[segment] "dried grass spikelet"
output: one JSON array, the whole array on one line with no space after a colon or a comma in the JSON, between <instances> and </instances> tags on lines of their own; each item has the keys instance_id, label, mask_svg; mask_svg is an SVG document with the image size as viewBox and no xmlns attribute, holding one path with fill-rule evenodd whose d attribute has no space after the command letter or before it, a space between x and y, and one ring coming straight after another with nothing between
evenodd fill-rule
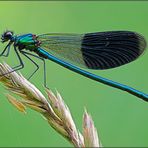
<instances>
[{"instance_id":1,"label":"dried grass spikelet","mask_svg":"<svg viewBox=\"0 0 148 148\"><path fill-rule=\"evenodd\" d=\"M48 99L32 84L22 76L22 75L15 72L5 75L3 74L10 72L12 70L6 63L2 64L0 62L0 75L4 75L0 77L0 82L4 84L7 89L12 93L17 95L22 98L21 99L17 99L9 94L7 97L10 103L15 106L18 110L24 113L26 113L26 107L28 107L42 114L48 122L55 130L69 141L76 147L100 147L100 145L96 129L94 126L92 119L85 110L83 121L83 135L78 131L73 120L72 116L68 107L64 102L61 96L58 92L57 92L56 96L51 90L46 89Z\"/></svg>"},{"instance_id":2,"label":"dried grass spikelet","mask_svg":"<svg viewBox=\"0 0 148 148\"><path fill-rule=\"evenodd\" d=\"M94 125L94 123L90 115L87 113L86 108L83 116L83 129L84 143L86 147L100 147L98 146L102 147L101 144L101 143L98 138L98 134L96 129Z\"/></svg>"}]
</instances>

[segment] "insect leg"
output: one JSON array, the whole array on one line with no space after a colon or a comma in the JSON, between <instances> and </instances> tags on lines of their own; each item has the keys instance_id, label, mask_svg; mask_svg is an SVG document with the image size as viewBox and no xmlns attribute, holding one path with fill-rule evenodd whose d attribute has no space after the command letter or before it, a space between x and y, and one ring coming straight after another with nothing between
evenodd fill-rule
<instances>
[{"instance_id":1,"label":"insect leg","mask_svg":"<svg viewBox=\"0 0 148 148\"><path fill-rule=\"evenodd\" d=\"M24 64L15 46L14 45L14 50L19 60L20 64L19 65L12 68L12 70L7 73L6 73L0 76L4 76L11 73L15 71L17 71L24 68Z\"/></svg>"},{"instance_id":2,"label":"insect leg","mask_svg":"<svg viewBox=\"0 0 148 148\"><path fill-rule=\"evenodd\" d=\"M8 57L10 52L10 48L11 46L9 44L7 52L4 56L4 54L1 56Z\"/></svg>"},{"instance_id":3,"label":"insect leg","mask_svg":"<svg viewBox=\"0 0 148 148\"><path fill-rule=\"evenodd\" d=\"M36 67L35 71L29 76L28 80L31 79L32 76L36 73L39 68L39 65L35 62L28 56L26 52L22 51L21 52L22 54L33 63Z\"/></svg>"},{"instance_id":4,"label":"insect leg","mask_svg":"<svg viewBox=\"0 0 148 148\"><path fill-rule=\"evenodd\" d=\"M44 69L44 85L47 89L46 75L46 66L45 59L38 56L34 54L28 52L22 51L20 52L25 56L37 67L35 71L33 72L29 78L29 79L36 73L39 68L38 64L33 61L28 55L32 56L39 59L43 61Z\"/></svg>"},{"instance_id":5,"label":"insect leg","mask_svg":"<svg viewBox=\"0 0 148 148\"><path fill-rule=\"evenodd\" d=\"M9 42L0 55L1 56L3 56L8 57L10 50L11 42ZM4 54L7 49L9 50L7 52L5 56Z\"/></svg>"}]
</instances>

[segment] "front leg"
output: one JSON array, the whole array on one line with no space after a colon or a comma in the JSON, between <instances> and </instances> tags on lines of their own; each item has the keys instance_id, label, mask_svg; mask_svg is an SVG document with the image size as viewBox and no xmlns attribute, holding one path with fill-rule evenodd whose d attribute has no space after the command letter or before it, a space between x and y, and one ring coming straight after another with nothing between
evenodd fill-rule
<instances>
[{"instance_id":1,"label":"front leg","mask_svg":"<svg viewBox=\"0 0 148 148\"><path fill-rule=\"evenodd\" d=\"M10 42L9 42L0 55L1 56L8 57L8 56L10 52L10 48L12 43ZM7 52L4 56L4 54L7 50Z\"/></svg>"},{"instance_id":2,"label":"front leg","mask_svg":"<svg viewBox=\"0 0 148 148\"><path fill-rule=\"evenodd\" d=\"M17 71L24 68L24 64L20 56L18 51L17 50L15 46L14 45L14 50L19 60L20 64L19 65L12 68L12 70L7 73L6 73L0 76L4 76L11 73L15 71Z\"/></svg>"}]
</instances>

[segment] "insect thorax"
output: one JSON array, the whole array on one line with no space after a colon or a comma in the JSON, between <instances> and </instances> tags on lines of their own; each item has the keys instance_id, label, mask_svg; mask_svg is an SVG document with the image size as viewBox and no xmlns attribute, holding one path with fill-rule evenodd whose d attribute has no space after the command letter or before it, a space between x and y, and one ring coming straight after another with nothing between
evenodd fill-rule
<instances>
[{"instance_id":1,"label":"insect thorax","mask_svg":"<svg viewBox=\"0 0 148 148\"><path fill-rule=\"evenodd\" d=\"M30 51L34 51L38 48L39 44L39 42L36 38L36 35L30 34L24 34L26 35L22 35L17 37L15 42L15 46L17 46L19 50L21 50L25 49Z\"/></svg>"}]
</instances>

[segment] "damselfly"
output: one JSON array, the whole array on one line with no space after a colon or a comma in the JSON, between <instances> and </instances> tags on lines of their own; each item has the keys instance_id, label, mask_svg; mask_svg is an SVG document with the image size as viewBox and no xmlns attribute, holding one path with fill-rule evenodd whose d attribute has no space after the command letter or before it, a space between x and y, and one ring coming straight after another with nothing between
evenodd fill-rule
<instances>
[{"instance_id":1,"label":"damselfly","mask_svg":"<svg viewBox=\"0 0 148 148\"><path fill-rule=\"evenodd\" d=\"M1 54L1 56L8 56L10 51L10 47L13 46L15 52L18 58L20 63L18 66L14 67L12 72L24 68L24 63L20 55L21 54L27 58L36 66L36 70L33 72L29 78L31 78L34 74L39 68L38 64L30 57L32 56L39 59L43 61L44 65L44 84L46 87L46 72L45 59L49 59L67 68L88 78L119 89L127 92L138 97L144 99L142 100L148 101L148 94L144 94L144 93L130 87L113 81L99 76L89 72L81 68L93 69L97 69L99 70L112 68L120 66L128 63L138 58L144 51L146 47L146 42L144 38L137 33L129 31L115 31L101 32L82 34L70 34L52 33L39 35L31 34L32 33L21 35L16 35L11 31L5 31L1 37L2 43L9 42Z\"/></svg>"}]
</instances>

